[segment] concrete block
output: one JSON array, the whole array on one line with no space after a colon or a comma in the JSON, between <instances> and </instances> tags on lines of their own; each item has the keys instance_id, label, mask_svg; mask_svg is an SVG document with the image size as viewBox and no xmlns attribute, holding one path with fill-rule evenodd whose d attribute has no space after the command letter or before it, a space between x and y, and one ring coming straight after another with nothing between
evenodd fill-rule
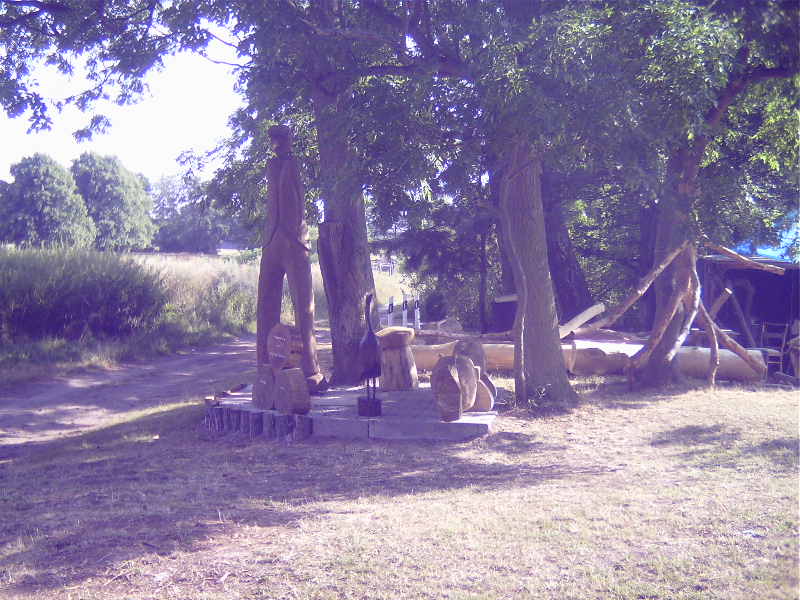
<instances>
[{"instance_id":1,"label":"concrete block","mask_svg":"<svg viewBox=\"0 0 800 600\"><path fill-rule=\"evenodd\" d=\"M276 437L275 424L275 413L272 411L263 411L262 420L263 423L262 428L262 435L268 439L272 439Z\"/></svg>"},{"instance_id":2,"label":"concrete block","mask_svg":"<svg viewBox=\"0 0 800 600\"><path fill-rule=\"evenodd\" d=\"M325 417L317 416L313 417L313 436L334 437L344 439L369 439L369 433L370 419Z\"/></svg>"},{"instance_id":3,"label":"concrete block","mask_svg":"<svg viewBox=\"0 0 800 600\"><path fill-rule=\"evenodd\" d=\"M293 441L301 441L306 439L312 435L313 431L313 418L308 415L295 415L295 425L292 437Z\"/></svg>"},{"instance_id":4,"label":"concrete block","mask_svg":"<svg viewBox=\"0 0 800 600\"><path fill-rule=\"evenodd\" d=\"M295 415L277 412L273 413L273 417L275 436L279 439L290 437L294 431L296 422Z\"/></svg>"},{"instance_id":5,"label":"concrete block","mask_svg":"<svg viewBox=\"0 0 800 600\"><path fill-rule=\"evenodd\" d=\"M387 419L370 421L369 437L373 439L402 440L410 440L419 439L439 441L466 441L491 433L491 425L496 415L488 415L477 418L464 417L456 421L447 422L431 420L401 419Z\"/></svg>"},{"instance_id":6,"label":"concrete block","mask_svg":"<svg viewBox=\"0 0 800 600\"><path fill-rule=\"evenodd\" d=\"M243 407L241 410L241 431L249 435L250 438L261 436L263 433L263 416L266 411L255 408L249 407Z\"/></svg>"}]
</instances>

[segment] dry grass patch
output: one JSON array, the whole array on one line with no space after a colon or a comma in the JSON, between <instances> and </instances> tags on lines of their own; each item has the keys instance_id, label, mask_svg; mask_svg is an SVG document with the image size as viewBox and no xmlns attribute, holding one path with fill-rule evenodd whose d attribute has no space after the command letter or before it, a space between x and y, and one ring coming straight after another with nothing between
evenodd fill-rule
<instances>
[{"instance_id":1,"label":"dry grass patch","mask_svg":"<svg viewBox=\"0 0 800 600\"><path fill-rule=\"evenodd\" d=\"M304 443L250 442L234 437L215 439L197 428L203 409L191 402L162 407L113 426L75 438L25 448L0 463L0 596L7 598L170 598L203 599L256 598L374 599L405 598L660 598L796 598L797 585L797 506L798 402L796 393L732 388L714 391L682 390L650 396L628 393L615 384L587 380L585 402L573 412L536 419L523 412L501 415L496 434L464 444L346 442L314 439Z\"/></svg>"}]
</instances>

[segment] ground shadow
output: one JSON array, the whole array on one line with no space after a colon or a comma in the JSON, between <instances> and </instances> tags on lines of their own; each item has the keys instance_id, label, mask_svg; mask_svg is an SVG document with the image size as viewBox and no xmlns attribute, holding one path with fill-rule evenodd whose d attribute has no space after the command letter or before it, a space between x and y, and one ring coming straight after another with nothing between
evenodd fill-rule
<instances>
[{"instance_id":1,"label":"ground shadow","mask_svg":"<svg viewBox=\"0 0 800 600\"><path fill-rule=\"evenodd\" d=\"M556 479L592 477L609 472L604 463L574 468L557 461L559 453L529 452L535 450L558 450L532 435L502 432L477 441L481 448L517 457L528 452L531 460L495 461L466 458L464 452L470 444L352 441L314 439L299 443L249 441L235 434L220 439L197 429L204 409L195 406L176 408L99 431L29 447L0 464L0 476L4 481L4 518L0 524L4 560L0 567L0 582L5 568L29 573L14 583L19 591L54 589L113 572L121 563L153 553L166 556L179 549L193 551L234 523L265 527L294 528L299 520L328 512L326 503L368 498L388 498L467 488L475 490L537 485Z\"/></svg>"},{"instance_id":2,"label":"ground shadow","mask_svg":"<svg viewBox=\"0 0 800 600\"><path fill-rule=\"evenodd\" d=\"M722 424L715 424L708 426L691 425L668 430L659 433L652 438L651 445L655 447L675 447L682 450L678 455L684 461L700 468L743 468L748 460L764 460L770 463L772 469L777 472L790 473L797 471L800 451L800 438L783 437L756 443L745 440L740 429Z\"/></svg>"}]
</instances>

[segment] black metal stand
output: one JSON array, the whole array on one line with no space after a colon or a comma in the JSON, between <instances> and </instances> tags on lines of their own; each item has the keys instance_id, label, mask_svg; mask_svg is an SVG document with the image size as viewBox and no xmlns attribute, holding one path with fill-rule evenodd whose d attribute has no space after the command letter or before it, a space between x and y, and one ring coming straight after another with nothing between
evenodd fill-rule
<instances>
[{"instance_id":1,"label":"black metal stand","mask_svg":"<svg viewBox=\"0 0 800 600\"><path fill-rule=\"evenodd\" d=\"M381 416L382 412L381 407L381 400L376 397L362 397L358 397L358 415L364 417L374 417Z\"/></svg>"}]
</instances>

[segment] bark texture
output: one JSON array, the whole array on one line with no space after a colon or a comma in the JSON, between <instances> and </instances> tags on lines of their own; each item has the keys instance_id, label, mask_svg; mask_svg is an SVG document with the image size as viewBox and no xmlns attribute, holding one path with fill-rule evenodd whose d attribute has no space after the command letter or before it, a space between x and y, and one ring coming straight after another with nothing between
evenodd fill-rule
<instances>
[{"instance_id":1,"label":"bark texture","mask_svg":"<svg viewBox=\"0 0 800 600\"><path fill-rule=\"evenodd\" d=\"M320 89L314 93L313 101L318 135L325 218L319 229L318 251L327 301L333 352L333 367L332 382L338 384L356 384L360 376L357 356L359 342L365 329L361 308L366 293L374 292L374 282L370 264L364 204L361 185L355 174L349 172L349 165L357 164L347 144L346 130L340 119L336 119L336 98Z\"/></svg>"},{"instance_id":2,"label":"bark texture","mask_svg":"<svg viewBox=\"0 0 800 600\"><path fill-rule=\"evenodd\" d=\"M541 159L529 142L523 139L512 139L507 142L500 160L501 170L499 199L503 230L513 269L518 297L517 313L515 323L515 378L517 402L525 403L532 401L539 405L574 402L577 397L569 382L560 344L555 300L548 262L547 245L541 193Z\"/></svg>"},{"instance_id":3,"label":"bark texture","mask_svg":"<svg viewBox=\"0 0 800 600\"><path fill-rule=\"evenodd\" d=\"M543 201L547 239L548 263L553 283L558 314L560 322L565 322L593 304L593 300L582 267L578 261L565 219L563 205L560 198L555 196L554 186L543 186Z\"/></svg>"}]
</instances>

